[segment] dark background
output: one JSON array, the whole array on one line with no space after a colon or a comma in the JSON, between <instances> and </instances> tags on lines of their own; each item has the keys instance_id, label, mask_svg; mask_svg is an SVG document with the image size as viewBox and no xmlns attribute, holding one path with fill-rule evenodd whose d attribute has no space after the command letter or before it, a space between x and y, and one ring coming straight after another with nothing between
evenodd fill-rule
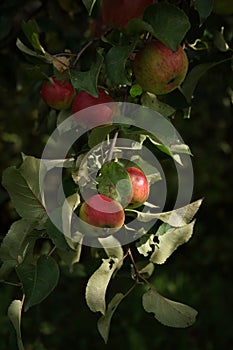
<instances>
[{"instance_id":1,"label":"dark background","mask_svg":"<svg viewBox=\"0 0 233 350\"><path fill-rule=\"evenodd\" d=\"M22 328L23 338L27 350L98 349L133 349L146 350L151 349L210 350L231 348L233 340L232 325L233 296L232 273L233 223L232 219L233 157L233 140L232 136L233 124L232 106L233 92L233 77L230 63L226 62L208 71L200 81L196 90L190 120L177 116L174 120L174 125L191 149L195 178L193 200L204 197L204 201L198 214L193 238L170 257L165 265L157 267L151 280L162 294L192 306L199 312L197 321L194 326L184 330L167 328L161 325L149 314L145 313L141 305L142 286L123 302L113 317L109 343L105 346L96 328L96 322L99 316L90 312L85 303L84 294L87 276L69 276L63 273L59 284L53 293L40 305L23 314ZM55 52L63 51L65 44L78 52L81 45L86 26L86 14L81 4L74 1L53 1L39 5L36 1L9 1L2 4L0 23L0 97L1 101L0 122L0 139L1 171L11 165L20 164L20 152L39 156L43 147L43 116L39 114L38 107L41 103L39 94L40 80L40 72L18 50L15 45L16 38L19 34L21 19L36 18L42 30L42 39ZM20 289L1 283L0 290L0 350L16 349L13 330L7 317L7 309L12 299L21 296ZM17 216L6 192L1 187L0 196L1 239ZM119 289L129 283L122 276L112 284ZM211 25L219 21L218 17L213 17ZM41 126L42 132L38 132L38 122ZM232 24L232 19L228 18L227 22Z\"/></svg>"}]
</instances>

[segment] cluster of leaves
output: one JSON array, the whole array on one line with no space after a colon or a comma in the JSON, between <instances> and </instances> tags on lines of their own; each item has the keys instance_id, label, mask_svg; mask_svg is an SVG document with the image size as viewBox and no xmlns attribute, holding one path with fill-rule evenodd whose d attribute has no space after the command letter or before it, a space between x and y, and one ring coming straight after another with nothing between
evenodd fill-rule
<instances>
[{"instance_id":1,"label":"cluster of leaves","mask_svg":"<svg viewBox=\"0 0 233 350\"><path fill-rule=\"evenodd\" d=\"M182 113L183 116L189 116L196 85L203 74L216 65L233 58L228 45L226 35L222 29L211 31L206 26L206 20L211 14L212 6L210 1L190 1L190 7L181 1L176 5L166 2L157 3L144 13L144 18L130 21L126 30L109 30L96 37L88 31L83 46L77 55L69 50L62 53L51 54L43 45L37 23L33 19L22 23L22 36L18 38L16 44L33 66L40 67L39 81L46 75L54 74L58 77L69 77L77 91L84 90L97 97L97 86L104 86L115 100L132 102L146 106L159 112L166 118ZM170 150L142 130L113 125L92 130L86 139L75 145L72 151L75 155L75 159L71 157L60 162L53 160L47 165L49 171L58 167L66 167L68 176L66 192L69 206L59 202L53 213L61 222L63 232L59 231L53 224L47 214L39 184L40 160L34 157L23 155L22 164L18 167L13 166L5 170L3 177L3 186L7 189L15 208L21 219L14 223L1 244L0 257L2 264L0 270L0 279L6 282L9 277L16 280L15 284L23 288L23 300L14 300L8 310L8 314L16 330L19 349L23 349L20 327L22 307L26 311L46 298L57 286L61 264L66 264L71 272L79 268L82 257L82 241L73 242L69 234L73 211L77 209L80 203L80 194L77 187L76 178L83 155L116 131L140 143L149 142L152 146L170 156L180 163L179 152L190 153L187 145L172 145ZM147 288L142 297L142 303L146 312L152 312L157 320L165 325L173 327L188 327L194 322L197 314L196 310L163 297L148 280L153 273L155 264L163 264L176 249L191 238L195 221L194 217L201 203L199 200L185 207L170 212L160 213L128 211L137 216L138 221L147 222L155 218L159 220L159 226L140 238L134 247L122 247L116 243L116 248L95 249L90 250L93 256L100 260L100 267L89 277L86 288L86 301L91 311L103 314L98 321L98 329L105 342L107 342L112 317L118 305L142 281ZM158 97L143 91L134 81L131 56L151 37L155 37L175 51L182 41L186 46L190 64L190 70L181 88L168 95ZM111 279L116 277L119 270L127 263L131 266L132 287L124 293L118 293L106 304L106 291ZM57 112L48 109L49 132L69 116L70 111ZM82 0L89 14L95 16L99 2ZM151 167L148 172L152 183L160 180L160 174L156 168ZM88 168L98 167L97 157L89 160ZM82 180L92 188L93 184L84 172ZM101 191L105 191L106 182L99 178L99 187ZM136 262L133 254L144 257ZM108 168L104 169L108 175L115 172ZM107 178L115 184L114 176Z\"/></svg>"}]
</instances>

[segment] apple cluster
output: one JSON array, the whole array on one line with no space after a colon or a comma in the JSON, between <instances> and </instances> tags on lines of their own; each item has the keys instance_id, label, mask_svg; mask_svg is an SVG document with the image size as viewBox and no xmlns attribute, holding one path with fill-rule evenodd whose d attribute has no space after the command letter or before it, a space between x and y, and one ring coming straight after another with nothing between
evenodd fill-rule
<instances>
[{"instance_id":1,"label":"apple cluster","mask_svg":"<svg viewBox=\"0 0 233 350\"><path fill-rule=\"evenodd\" d=\"M142 90L157 95L162 95L167 94L177 88L184 80L188 70L188 59L183 47L179 46L177 50L173 51L163 43L156 39L142 41L143 47L140 46L130 57L132 68L132 79L141 86ZM114 101L105 89L98 87L98 96L96 97L85 91L76 91L72 84L68 79L60 80L54 76L49 78L42 86L41 91L41 96L47 105L57 110L70 109L74 118L82 125L92 128L102 125L107 125L112 123L114 114L114 108L110 107ZM137 18L142 18L145 9L158 0L134 0L133 4L127 0L103 0L101 15L96 21L96 26L91 25L96 34L103 35L102 29L111 28L116 28L121 30L125 30L130 20ZM124 224L125 218L124 209L118 201L103 194L99 193L94 195L81 204L79 214L81 219L92 226L119 229ZM129 175L132 186L132 191L129 201L128 206L132 208L140 207L147 200L149 193L149 183L143 171L135 167L125 168ZM93 106L97 106L94 108L88 108Z\"/></svg>"},{"instance_id":2,"label":"apple cluster","mask_svg":"<svg viewBox=\"0 0 233 350\"><path fill-rule=\"evenodd\" d=\"M82 220L86 223L92 226L96 227L107 228L111 228L116 230L120 229L123 225L125 220L124 208L122 207L121 203L114 199L105 195L97 193L93 195L82 203L79 211L79 215ZM141 169L134 167L129 167L125 169L129 175L131 183L131 191L130 195L128 199L128 206L135 208L140 206L144 204L147 199L149 195L149 183L147 177Z\"/></svg>"}]
</instances>

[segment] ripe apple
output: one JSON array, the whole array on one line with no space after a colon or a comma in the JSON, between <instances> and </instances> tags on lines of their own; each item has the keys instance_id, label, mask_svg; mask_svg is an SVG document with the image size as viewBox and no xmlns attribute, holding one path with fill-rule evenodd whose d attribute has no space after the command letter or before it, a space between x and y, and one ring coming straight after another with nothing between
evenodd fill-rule
<instances>
[{"instance_id":1,"label":"ripe apple","mask_svg":"<svg viewBox=\"0 0 233 350\"><path fill-rule=\"evenodd\" d=\"M58 79L54 77L52 77L43 84L40 92L43 99L49 106L55 109L60 110L69 108L72 102L75 95L75 90L73 86L67 81L63 80L58 80Z\"/></svg>"},{"instance_id":2,"label":"ripe apple","mask_svg":"<svg viewBox=\"0 0 233 350\"><path fill-rule=\"evenodd\" d=\"M103 104L113 102L110 96L103 90L100 87L98 90L98 97L94 97L85 91L79 92L75 98L72 105L72 114L79 112L75 117L80 123L85 125L89 127L97 126L103 124L111 124L112 122L113 110L108 106ZM99 105L94 108L90 110L85 110L86 108L97 105Z\"/></svg>"},{"instance_id":3,"label":"ripe apple","mask_svg":"<svg viewBox=\"0 0 233 350\"><path fill-rule=\"evenodd\" d=\"M138 18L142 16L145 9L147 7L157 0L103 0L102 5L102 14L103 22L110 26L118 28L122 28L126 27L128 23L131 19Z\"/></svg>"},{"instance_id":4,"label":"ripe apple","mask_svg":"<svg viewBox=\"0 0 233 350\"><path fill-rule=\"evenodd\" d=\"M149 195L149 183L146 176L143 171L135 167L130 167L126 168L126 170L129 174L132 185L132 195L131 202L130 206L135 208L141 206L147 199Z\"/></svg>"},{"instance_id":5,"label":"ripe apple","mask_svg":"<svg viewBox=\"0 0 233 350\"><path fill-rule=\"evenodd\" d=\"M117 230L121 228L124 224L125 216L123 208L120 203L113 199L103 195L99 194L95 194L90 197L86 202L82 203L79 214L80 219L93 226L103 228L113 228ZM90 232L95 234L95 228Z\"/></svg>"},{"instance_id":6,"label":"ripe apple","mask_svg":"<svg viewBox=\"0 0 233 350\"><path fill-rule=\"evenodd\" d=\"M136 55L134 62L134 73L137 81L144 90L159 95L166 94L177 88L183 81L187 73L188 67L188 59L185 52L181 46L179 46L178 50L174 52L160 41L156 40L149 43Z\"/></svg>"},{"instance_id":7,"label":"ripe apple","mask_svg":"<svg viewBox=\"0 0 233 350\"><path fill-rule=\"evenodd\" d=\"M233 1L231 0L213 0L213 12L220 15L229 15L233 14Z\"/></svg>"}]
</instances>

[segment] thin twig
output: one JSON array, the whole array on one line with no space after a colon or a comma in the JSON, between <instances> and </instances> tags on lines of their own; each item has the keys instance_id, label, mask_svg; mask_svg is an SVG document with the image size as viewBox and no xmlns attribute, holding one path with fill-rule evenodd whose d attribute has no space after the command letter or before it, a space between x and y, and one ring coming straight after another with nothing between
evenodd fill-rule
<instances>
[{"instance_id":1,"label":"thin twig","mask_svg":"<svg viewBox=\"0 0 233 350\"><path fill-rule=\"evenodd\" d=\"M72 66L73 66L73 68L75 67L79 59L84 52L94 41L95 40L92 40L90 41L81 49L77 55L75 60Z\"/></svg>"},{"instance_id":2,"label":"thin twig","mask_svg":"<svg viewBox=\"0 0 233 350\"><path fill-rule=\"evenodd\" d=\"M148 285L150 289L157 293L157 292L152 284L145 278L143 276L139 271L136 264L132 253L130 247L128 250L128 253L134 267L136 273L139 278L141 279Z\"/></svg>"}]
</instances>

